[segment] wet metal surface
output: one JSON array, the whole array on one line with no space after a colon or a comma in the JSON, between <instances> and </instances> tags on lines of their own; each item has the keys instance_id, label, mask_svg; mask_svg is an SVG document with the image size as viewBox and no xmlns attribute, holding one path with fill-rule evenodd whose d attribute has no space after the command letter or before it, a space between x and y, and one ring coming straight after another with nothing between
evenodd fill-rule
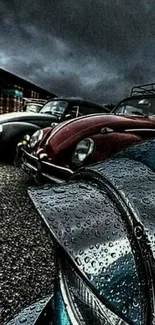
<instances>
[{"instance_id":1,"label":"wet metal surface","mask_svg":"<svg viewBox=\"0 0 155 325\"><path fill-rule=\"evenodd\" d=\"M1 293L0 304L0 324L4 323L8 316L13 316L16 309L19 311L24 307L30 304L52 292L53 288L54 265L53 258L53 247L51 238L48 232L38 216L27 194L26 188L27 188L26 184L29 180L28 178L21 170L11 166L0 164L0 238L2 250L2 262L0 262L2 266L2 272L0 275L0 289Z\"/></svg>"},{"instance_id":2,"label":"wet metal surface","mask_svg":"<svg viewBox=\"0 0 155 325\"><path fill-rule=\"evenodd\" d=\"M44 325L44 321L46 325L46 315L47 305L50 304L50 297L47 297L43 299L38 301L35 303L21 310L18 315L14 315L16 316L6 324L9 325L19 325L24 323L24 325L34 325L37 320L41 318L42 318L42 322Z\"/></svg>"},{"instance_id":3,"label":"wet metal surface","mask_svg":"<svg viewBox=\"0 0 155 325\"><path fill-rule=\"evenodd\" d=\"M153 252L155 244L154 235L152 232L152 223L154 218L155 208L154 200L155 194L154 190L155 186L155 175L153 171L141 163L125 158L90 167L85 168L91 173L98 174L97 178L106 183L111 183L111 195L106 194L108 193L104 186L100 186L88 181L78 181L59 186L51 187L46 186L37 190L32 188L29 193L48 226L59 242L74 260L77 265L82 271L97 290L106 303L110 303L112 308L123 315L125 319L129 320L134 324L141 324L144 316L147 313L146 308L145 284L141 288L138 272L140 275L141 269L141 264L137 251L134 258L125 225L129 227L126 223L126 221L122 222L120 212L125 204L124 216L130 215L131 223L135 224L135 228L130 226L130 235L135 230L135 241L132 237L132 246L137 245L137 241L143 236L143 228L140 234L141 221L144 225L144 230ZM115 193L113 186L119 193L117 200L123 202L121 208L116 205L114 199Z\"/></svg>"}]
</instances>

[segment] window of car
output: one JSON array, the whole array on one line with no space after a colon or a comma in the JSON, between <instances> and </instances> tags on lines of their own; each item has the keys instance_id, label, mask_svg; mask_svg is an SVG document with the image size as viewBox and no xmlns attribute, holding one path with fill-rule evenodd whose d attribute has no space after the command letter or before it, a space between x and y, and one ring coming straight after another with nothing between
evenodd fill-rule
<instances>
[{"instance_id":1,"label":"window of car","mask_svg":"<svg viewBox=\"0 0 155 325\"><path fill-rule=\"evenodd\" d=\"M99 113L99 109L98 107L83 105L76 105L72 106L71 110L70 108L69 114L73 115L71 116L74 117L84 115L94 114ZM102 112L101 109L100 112Z\"/></svg>"},{"instance_id":2,"label":"window of car","mask_svg":"<svg viewBox=\"0 0 155 325\"><path fill-rule=\"evenodd\" d=\"M131 98L120 103L113 111L113 113L117 114L134 115L147 115L147 116L151 115L155 115L155 98L137 98L135 99Z\"/></svg>"},{"instance_id":3,"label":"window of car","mask_svg":"<svg viewBox=\"0 0 155 325\"><path fill-rule=\"evenodd\" d=\"M40 113L44 113L59 116L57 117L61 117L64 113L68 105L68 102L63 100L58 100L60 101L56 100L58 101L51 101L45 104L41 110L40 109Z\"/></svg>"},{"instance_id":4,"label":"window of car","mask_svg":"<svg viewBox=\"0 0 155 325\"><path fill-rule=\"evenodd\" d=\"M83 106L85 105L79 107L79 113L81 113L83 115L92 114L99 113L99 108L91 106Z\"/></svg>"},{"instance_id":5,"label":"window of car","mask_svg":"<svg viewBox=\"0 0 155 325\"><path fill-rule=\"evenodd\" d=\"M37 104L33 103L35 104L29 103L25 106L25 111L30 112L37 112L41 109L42 105L41 104Z\"/></svg>"},{"instance_id":6,"label":"window of car","mask_svg":"<svg viewBox=\"0 0 155 325\"><path fill-rule=\"evenodd\" d=\"M79 116L79 105L77 104L78 105L74 105L76 104L72 105L67 113L67 115L66 116L70 118L74 118L78 116Z\"/></svg>"}]
</instances>

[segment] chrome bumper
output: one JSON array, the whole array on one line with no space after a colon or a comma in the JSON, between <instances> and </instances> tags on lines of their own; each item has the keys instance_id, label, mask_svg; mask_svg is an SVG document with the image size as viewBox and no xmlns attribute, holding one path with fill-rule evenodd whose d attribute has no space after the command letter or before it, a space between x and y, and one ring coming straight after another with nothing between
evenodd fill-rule
<instances>
[{"instance_id":1,"label":"chrome bumper","mask_svg":"<svg viewBox=\"0 0 155 325\"><path fill-rule=\"evenodd\" d=\"M35 179L39 181L40 179L45 180L51 181L57 183L61 183L67 180L73 173L73 171L67 168L56 165L44 160L44 158L41 158L41 154L40 156L35 156L31 154L27 151L27 146L22 144L23 143L19 143L16 150L15 165L19 166L20 165L24 171L30 175L32 175Z\"/></svg>"}]
</instances>

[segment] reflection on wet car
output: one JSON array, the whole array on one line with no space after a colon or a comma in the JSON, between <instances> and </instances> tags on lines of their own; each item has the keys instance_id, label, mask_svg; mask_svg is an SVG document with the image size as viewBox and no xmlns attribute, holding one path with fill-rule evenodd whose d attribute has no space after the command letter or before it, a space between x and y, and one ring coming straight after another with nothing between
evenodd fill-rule
<instances>
[{"instance_id":1,"label":"reflection on wet car","mask_svg":"<svg viewBox=\"0 0 155 325\"><path fill-rule=\"evenodd\" d=\"M61 325L89 324L96 325L152 325L154 321L154 289L155 229L154 225L155 205L155 139L151 139L135 144L102 163L96 164L79 169L67 182L60 185L47 184L40 187L30 187L28 192L32 201L52 235L55 242L56 273L54 294L43 309L39 311L39 316L43 323L48 325L52 322ZM18 315L16 319L20 323L24 314L25 323L29 317L29 313L33 314L32 309L28 308ZM34 324L39 325L39 317Z\"/></svg>"}]
</instances>

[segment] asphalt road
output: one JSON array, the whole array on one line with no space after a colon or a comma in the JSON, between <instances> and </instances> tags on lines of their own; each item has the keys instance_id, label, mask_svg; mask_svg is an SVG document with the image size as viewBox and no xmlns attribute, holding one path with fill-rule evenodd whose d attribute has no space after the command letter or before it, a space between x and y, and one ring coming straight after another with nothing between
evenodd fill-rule
<instances>
[{"instance_id":1,"label":"asphalt road","mask_svg":"<svg viewBox=\"0 0 155 325\"><path fill-rule=\"evenodd\" d=\"M4 323L8 318L14 314L15 310L19 310L39 298L43 297L52 292L53 288L54 267L53 248L53 244L50 235L33 206L27 194L26 188L29 183L29 177L22 172L22 170L12 166L0 164L0 239L2 250L2 260L0 257L0 267L2 264L2 273L0 270L0 311L1 309L0 325Z\"/></svg>"}]
</instances>

